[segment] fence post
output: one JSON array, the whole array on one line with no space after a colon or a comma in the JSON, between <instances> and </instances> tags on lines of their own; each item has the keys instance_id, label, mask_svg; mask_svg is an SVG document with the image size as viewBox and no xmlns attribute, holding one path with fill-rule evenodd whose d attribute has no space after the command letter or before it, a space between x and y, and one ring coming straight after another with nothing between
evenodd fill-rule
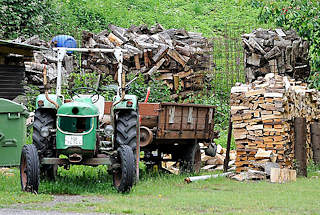
<instances>
[{"instance_id":1,"label":"fence post","mask_svg":"<svg viewBox=\"0 0 320 215\"><path fill-rule=\"evenodd\" d=\"M306 119L301 117L298 117L294 119L294 130L295 136L294 149L294 153L296 161L297 175L303 176L307 177L307 167L306 148Z\"/></svg>"},{"instance_id":2,"label":"fence post","mask_svg":"<svg viewBox=\"0 0 320 215\"><path fill-rule=\"evenodd\" d=\"M315 164L320 164L320 124L319 122L315 122L311 124L311 141L313 156L313 160Z\"/></svg>"}]
</instances>

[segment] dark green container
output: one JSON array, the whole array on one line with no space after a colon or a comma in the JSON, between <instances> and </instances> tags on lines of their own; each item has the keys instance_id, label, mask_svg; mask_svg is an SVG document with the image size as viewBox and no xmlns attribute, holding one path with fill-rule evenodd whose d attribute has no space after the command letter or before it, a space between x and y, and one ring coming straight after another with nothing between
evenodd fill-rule
<instances>
[{"instance_id":1,"label":"dark green container","mask_svg":"<svg viewBox=\"0 0 320 215\"><path fill-rule=\"evenodd\" d=\"M18 166L20 163L20 159L22 147L26 142L26 120L29 114L26 108L22 105L16 103L9 100L0 98L0 166Z\"/></svg>"}]
</instances>

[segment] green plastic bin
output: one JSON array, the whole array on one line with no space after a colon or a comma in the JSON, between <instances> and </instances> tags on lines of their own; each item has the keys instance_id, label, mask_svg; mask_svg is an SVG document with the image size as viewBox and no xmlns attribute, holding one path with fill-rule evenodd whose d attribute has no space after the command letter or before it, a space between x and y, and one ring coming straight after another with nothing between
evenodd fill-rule
<instances>
[{"instance_id":1,"label":"green plastic bin","mask_svg":"<svg viewBox=\"0 0 320 215\"><path fill-rule=\"evenodd\" d=\"M20 159L22 147L26 142L26 120L29 114L25 106L16 103L9 100L0 98L0 166L18 166L20 163Z\"/></svg>"}]
</instances>

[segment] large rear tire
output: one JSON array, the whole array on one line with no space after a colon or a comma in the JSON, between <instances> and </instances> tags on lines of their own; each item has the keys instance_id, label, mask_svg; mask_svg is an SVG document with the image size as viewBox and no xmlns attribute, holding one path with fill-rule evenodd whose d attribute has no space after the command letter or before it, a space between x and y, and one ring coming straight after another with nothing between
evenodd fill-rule
<instances>
[{"instance_id":1,"label":"large rear tire","mask_svg":"<svg viewBox=\"0 0 320 215\"><path fill-rule=\"evenodd\" d=\"M37 193L40 181L40 170L39 159L37 149L34 144L29 144L31 145L24 145L22 151L20 165L20 175L21 187L23 191L31 192L33 193Z\"/></svg>"},{"instance_id":2,"label":"large rear tire","mask_svg":"<svg viewBox=\"0 0 320 215\"><path fill-rule=\"evenodd\" d=\"M132 150L129 146L125 145L121 145L118 149L118 160L120 164L120 167L114 171L113 176L113 181L114 187L118 190L116 191L124 193L130 191L134 183L135 168L133 151Z\"/></svg>"},{"instance_id":3,"label":"large rear tire","mask_svg":"<svg viewBox=\"0 0 320 215\"><path fill-rule=\"evenodd\" d=\"M135 111L130 110L128 111L122 111L118 113L118 115L116 123L116 134L115 132L116 138L116 147L118 147L122 145L126 145L130 147L132 149L134 158L134 163L135 163L134 167L135 173L134 180L136 180L136 163L137 158L136 154L137 152L136 148L137 144L137 139L138 133L137 135L138 119L138 113Z\"/></svg>"},{"instance_id":4,"label":"large rear tire","mask_svg":"<svg viewBox=\"0 0 320 215\"><path fill-rule=\"evenodd\" d=\"M41 130L43 127L47 127L51 129L55 127L55 119L53 111L49 109L37 109L35 113L35 118L33 128L33 144L37 147L40 156L50 157L54 157L53 146L53 141L52 137L48 136L49 137L42 137L41 134ZM57 173L57 166L55 165L41 165L41 178L44 178L50 180L55 180Z\"/></svg>"},{"instance_id":5,"label":"large rear tire","mask_svg":"<svg viewBox=\"0 0 320 215\"><path fill-rule=\"evenodd\" d=\"M33 137L33 143L37 148L39 151L41 155L46 152L48 152L48 149L52 148L52 142L50 135L47 137L42 137L41 134L41 130L43 127L47 127L50 129L54 128L55 124L55 119L51 111L44 109L37 109L35 113L33 128L33 134L32 139Z\"/></svg>"},{"instance_id":6,"label":"large rear tire","mask_svg":"<svg viewBox=\"0 0 320 215\"><path fill-rule=\"evenodd\" d=\"M196 143L187 147L182 159L182 161L180 165L180 172L183 173L199 173L201 168L201 154L200 147L198 143Z\"/></svg>"},{"instance_id":7,"label":"large rear tire","mask_svg":"<svg viewBox=\"0 0 320 215\"><path fill-rule=\"evenodd\" d=\"M136 111L121 111L123 112L119 112L116 124L116 143L118 146L123 145L129 145L133 152L137 151L136 150L137 138L137 119L138 115Z\"/></svg>"}]
</instances>

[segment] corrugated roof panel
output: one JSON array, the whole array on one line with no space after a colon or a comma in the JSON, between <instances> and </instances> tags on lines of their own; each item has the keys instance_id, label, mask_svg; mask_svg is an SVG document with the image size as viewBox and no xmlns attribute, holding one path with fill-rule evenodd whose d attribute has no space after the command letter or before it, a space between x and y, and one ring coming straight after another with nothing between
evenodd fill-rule
<instances>
[{"instance_id":1,"label":"corrugated roof panel","mask_svg":"<svg viewBox=\"0 0 320 215\"><path fill-rule=\"evenodd\" d=\"M25 70L26 69L22 66L7 65L0 65L0 98L10 99L11 100L20 95L24 94L24 90L22 81L24 80Z\"/></svg>"}]
</instances>

